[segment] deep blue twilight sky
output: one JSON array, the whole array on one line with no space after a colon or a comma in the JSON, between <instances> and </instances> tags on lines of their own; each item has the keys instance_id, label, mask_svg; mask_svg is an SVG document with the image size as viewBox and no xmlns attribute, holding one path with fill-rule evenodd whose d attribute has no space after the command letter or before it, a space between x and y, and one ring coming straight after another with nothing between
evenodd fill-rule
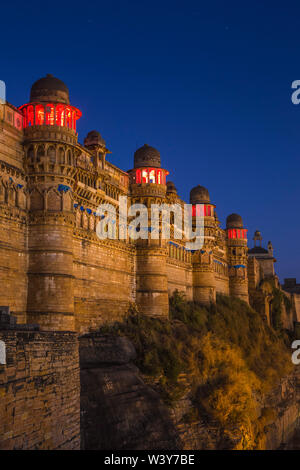
<instances>
[{"instance_id":1,"label":"deep blue twilight sky","mask_svg":"<svg viewBox=\"0 0 300 470\"><path fill-rule=\"evenodd\" d=\"M132 168L134 150L145 143L155 146L161 153L163 167L168 169L180 195L187 200L192 187L198 184L207 186L223 227L227 215L233 212L240 213L249 232L249 246L255 229L261 229L265 245L271 239L278 260L277 269L280 278L297 276L300 283L300 222L299 211L300 189L300 107L291 103L291 82L300 78L300 3L295 1L278 2L268 1L193 1L161 0L115 1L86 2L6 2L1 5L1 59L0 78L7 84L7 100L18 106L28 101L30 86L36 79L51 73L65 81L70 90L71 103L82 110L83 115L78 124L80 142L90 129L100 130L112 154L108 159L125 170Z\"/></svg>"}]
</instances>

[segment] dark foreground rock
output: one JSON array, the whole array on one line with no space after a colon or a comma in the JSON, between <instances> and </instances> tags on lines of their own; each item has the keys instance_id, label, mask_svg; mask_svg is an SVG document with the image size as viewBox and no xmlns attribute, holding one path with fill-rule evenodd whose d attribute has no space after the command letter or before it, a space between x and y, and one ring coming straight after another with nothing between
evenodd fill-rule
<instances>
[{"instance_id":1,"label":"dark foreground rock","mask_svg":"<svg viewBox=\"0 0 300 470\"><path fill-rule=\"evenodd\" d=\"M81 448L86 449L124 450L147 449L180 449L180 442L168 409L154 390L144 383L137 368L131 362L135 357L135 351L131 342L125 338L103 335L92 334L81 337L80 342L81 398Z\"/></svg>"}]
</instances>

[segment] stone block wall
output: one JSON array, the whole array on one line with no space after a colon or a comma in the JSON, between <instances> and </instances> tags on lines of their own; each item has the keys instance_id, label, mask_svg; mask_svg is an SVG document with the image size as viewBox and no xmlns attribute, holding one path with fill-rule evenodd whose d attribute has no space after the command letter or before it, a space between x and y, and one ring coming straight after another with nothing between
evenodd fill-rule
<instances>
[{"instance_id":1,"label":"stone block wall","mask_svg":"<svg viewBox=\"0 0 300 470\"><path fill-rule=\"evenodd\" d=\"M104 323L111 322L121 319L128 310L130 302L135 302L134 293L132 287L135 282L134 262L135 254L133 248L123 245L117 241L114 243L110 241L99 243L99 240L91 240L74 236L73 241L73 250L74 258L73 262L74 290L75 330L81 333L94 330Z\"/></svg>"},{"instance_id":2,"label":"stone block wall","mask_svg":"<svg viewBox=\"0 0 300 470\"><path fill-rule=\"evenodd\" d=\"M168 289L169 295L172 295L175 290L183 292L186 296L187 300L192 300L193 293L192 278L192 268L191 264L184 263L170 258L167 261L167 267Z\"/></svg>"},{"instance_id":3,"label":"stone block wall","mask_svg":"<svg viewBox=\"0 0 300 470\"><path fill-rule=\"evenodd\" d=\"M4 330L0 330L0 341L5 343L6 364L0 364L0 450L25 449L80 449L80 390L78 344L76 334L68 332L51 332ZM1 356L3 358L3 350Z\"/></svg>"}]
</instances>

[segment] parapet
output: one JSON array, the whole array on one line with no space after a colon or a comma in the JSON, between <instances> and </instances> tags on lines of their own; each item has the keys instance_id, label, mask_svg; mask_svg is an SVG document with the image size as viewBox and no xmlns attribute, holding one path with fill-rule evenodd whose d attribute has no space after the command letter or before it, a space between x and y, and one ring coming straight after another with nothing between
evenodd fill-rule
<instances>
[{"instance_id":1,"label":"parapet","mask_svg":"<svg viewBox=\"0 0 300 470\"><path fill-rule=\"evenodd\" d=\"M39 325L35 324L17 324L17 319L15 316L11 315L9 306L0 306L0 330L12 330L33 331L39 331L40 329Z\"/></svg>"}]
</instances>

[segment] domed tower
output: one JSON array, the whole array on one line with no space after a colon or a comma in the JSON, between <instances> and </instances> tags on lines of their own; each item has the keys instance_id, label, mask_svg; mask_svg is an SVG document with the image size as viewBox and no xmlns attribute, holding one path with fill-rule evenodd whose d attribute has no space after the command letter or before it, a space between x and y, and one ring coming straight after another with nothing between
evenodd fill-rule
<instances>
[{"instance_id":1,"label":"domed tower","mask_svg":"<svg viewBox=\"0 0 300 470\"><path fill-rule=\"evenodd\" d=\"M169 312L167 274L166 262L167 256L167 240L162 239L161 232L158 239L151 238L151 230L149 229L147 239L140 239L135 241L137 250L136 271L137 280L136 287L136 302L141 312L151 316L162 316L167 317ZM150 227L151 209L152 204L162 204L166 197L167 188L166 183L167 170L161 168L161 162L159 150L146 144L134 152L134 168L128 172L130 176L130 184L131 204L141 203L147 206L148 212L149 227Z\"/></svg>"},{"instance_id":2,"label":"domed tower","mask_svg":"<svg viewBox=\"0 0 300 470\"><path fill-rule=\"evenodd\" d=\"M213 261L213 250L215 239L215 218L214 214L215 210L215 205L211 203L209 193L205 187L198 185L190 190L190 204L192 204L193 227L195 227L195 217L198 216L203 217L204 229L204 242L202 248L194 252L192 256L193 272L193 300L204 304L208 304L216 301L216 285Z\"/></svg>"},{"instance_id":3,"label":"domed tower","mask_svg":"<svg viewBox=\"0 0 300 470\"><path fill-rule=\"evenodd\" d=\"M105 141L99 132L95 130L89 132L84 140L84 145L87 149L93 153L94 162L94 166L99 169L105 169L105 159L107 154L110 153L106 147Z\"/></svg>"},{"instance_id":4,"label":"domed tower","mask_svg":"<svg viewBox=\"0 0 300 470\"><path fill-rule=\"evenodd\" d=\"M78 109L70 105L68 88L62 81L48 74L47 76L38 80L32 85L29 103L19 107L23 114L25 158L25 168L27 172L30 204L29 217L28 251L29 255L27 317L29 323L39 323L43 329L74 330L73 254L72 249L74 216L73 211L73 187L74 183L76 147L77 142L76 123L82 114Z\"/></svg>"},{"instance_id":5,"label":"domed tower","mask_svg":"<svg viewBox=\"0 0 300 470\"><path fill-rule=\"evenodd\" d=\"M227 217L226 224L229 271L229 283L230 295L238 297L247 302L249 302L248 289L247 262L247 254L248 250L247 245L247 230L243 226L243 221L241 216L237 214L232 214Z\"/></svg>"},{"instance_id":6,"label":"domed tower","mask_svg":"<svg viewBox=\"0 0 300 470\"><path fill-rule=\"evenodd\" d=\"M177 195L177 190L174 183L171 181L169 181L166 183L167 187L167 194L172 195L170 194Z\"/></svg>"}]
</instances>

